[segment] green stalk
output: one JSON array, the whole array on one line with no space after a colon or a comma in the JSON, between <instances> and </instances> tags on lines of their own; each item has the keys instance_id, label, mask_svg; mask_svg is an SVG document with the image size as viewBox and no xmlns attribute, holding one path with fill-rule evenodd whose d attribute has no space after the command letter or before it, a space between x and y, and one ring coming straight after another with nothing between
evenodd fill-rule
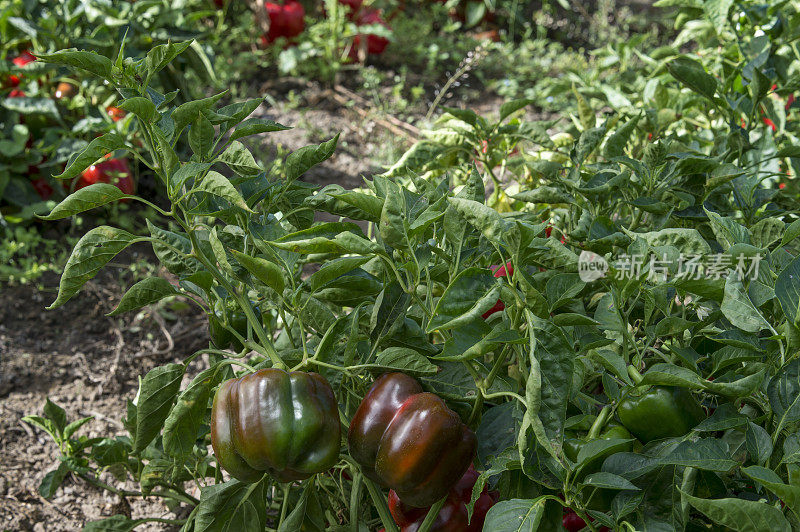
<instances>
[{"instance_id":1,"label":"green stalk","mask_svg":"<svg viewBox=\"0 0 800 532\"><path fill-rule=\"evenodd\" d=\"M419 532L429 532L446 500L448 496L445 496L434 504L429 510L427 514L418 531Z\"/></svg>"}]
</instances>

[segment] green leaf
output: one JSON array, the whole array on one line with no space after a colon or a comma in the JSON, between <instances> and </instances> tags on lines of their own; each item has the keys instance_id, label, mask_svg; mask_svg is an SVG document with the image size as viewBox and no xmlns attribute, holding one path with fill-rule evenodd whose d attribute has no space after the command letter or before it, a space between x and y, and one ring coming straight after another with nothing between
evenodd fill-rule
<instances>
[{"instance_id":1,"label":"green leaf","mask_svg":"<svg viewBox=\"0 0 800 532\"><path fill-rule=\"evenodd\" d=\"M101 226L88 231L76 244L67 262L60 280L58 295L56 299L47 309L49 310L61 306L77 293L86 282L95 276L102 267L124 249L141 239L123 230L107 226Z\"/></svg>"},{"instance_id":2,"label":"green leaf","mask_svg":"<svg viewBox=\"0 0 800 532\"><path fill-rule=\"evenodd\" d=\"M138 282L134 285L124 294L117 307L111 312L106 315L110 316L114 316L152 304L168 296L181 294L169 281L160 277L150 277Z\"/></svg>"},{"instance_id":3,"label":"green leaf","mask_svg":"<svg viewBox=\"0 0 800 532\"><path fill-rule=\"evenodd\" d=\"M285 283L283 273L283 269L276 264L260 257L252 257L231 248L232 256L258 280L275 291L279 295L283 294Z\"/></svg>"},{"instance_id":4,"label":"green leaf","mask_svg":"<svg viewBox=\"0 0 800 532\"><path fill-rule=\"evenodd\" d=\"M368 257L345 257L326 262L319 270L311 275L305 282L308 286L311 292L315 292L330 282L362 265L371 259Z\"/></svg>"},{"instance_id":5,"label":"green leaf","mask_svg":"<svg viewBox=\"0 0 800 532\"><path fill-rule=\"evenodd\" d=\"M137 423L133 446L133 450L137 453L143 451L160 432L178 393L185 368L182 364L170 364L157 367L147 373L141 381L136 406L136 415Z\"/></svg>"},{"instance_id":6,"label":"green leaf","mask_svg":"<svg viewBox=\"0 0 800 532\"><path fill-rule=\"evenodd\" d=\"M208 486L201 488L201 495L195 519L194 530L198 532L263 532L268 523L266 513L266 493L264 480L250 484L232 480L227 482Z\"/></svg>"},{"instance_id":7,"label":"green leaf","mask_svg":"<svg viewBox=\"0 0 800 532\"><path fill-rule=\"evenodd\" d=\"M214 127L208 119L203 114L199 114L193 122L188 134L188 141L193 152L201 161L207 159L213 146L215 131Z\"/></svg>"},{"instance_id":8,"label":"green leaf","mask_svg":"<svg viewBox=\"0 0 800 532\"><path fill-rule=\"evenodd\" d=\"M517 111L537 102L533 99L524 98L526 99L521 99L513 100L503 103L500 108L500 116L499 121L501 122Z\"/></svg>"},{"instance_id":9,"label":"green leaf","mask_svg":"<svg viewBox=\"0 0 800 532\"><path fill-rule=\"evenodd\" d=\"M771 328L769 324L753 303L750 298L739 275L733 271L726 280L723 301L720 309L727 319L735 326L747 332L756 333L763 329Z\"/></svg>"},{"instance_id":10,"label":"green leaf","mask_svg":"<svg viewBox=\"0 0 800 532\"><path fill-rule=\"evenodd\" d=\"M495 305L500 295L500 285L488 269L472 267L462 271L447 288L437 303L428 326L428 333L438 330L452 329L480 319L482 315Z\"/></svg>"},{"instance_id":11,"label":"green leaf","mask_svg":"<svg viewBox=\"0 0 800 532\"><path fill-rule=\"evenodd\" d=\"M237 125L231 134L229 140L234 141L244 137L264 133L288 130L293 129L270 120L259 118L250 118Z\"/></svg>"},{"instance_id":12,"label":"green leaf","mask_svg":"<svg viewBox=\"0 0 800 532\"><path fill-rule=\"evenodd\" d=\"M557 188L550 186L540 186L534 189L525 190L517 194L510 196L514 199L530 203L546 203L550 204L569 203L574 202L574 198Z\"/></svg>"},{"instance_id":13,"label":"green leaf","mask_svg":"<svg viewBox=\"0 0 800 532\"><path fill-rule=\"evenodd\" d=\"M250 151L241 143L237 141L233 141L218 158L218 161L225 163L229 167L237 173L244 176L254 176L263 171L253 157Z\"/></svg>"},{"instance_id":14,"label":"green leaf","mask_svg":"<svg viewBox=\"0 0 800 532\"><path fill-rule=\"evenodd\" d=\"M370 326L370 340L373 345L378 345L383 339L391 337L402 325L408 308L411 302L411 296L403 291L398 282L392 282L385 286L376 299L371 317Z\"/></svg>"},{"instance_id":15,"label":"green leaf","mask_svg":"<svg viewBox=\"0 0 800 532\"><path fill-rule=\"evenodd\" d=\"M785 484L779 476L773 470L758 466L753 465L741 469L742 473L759 483L773 493L791 509L796 516L800 517L800 487Z\"/></svg>"},{"instance_id":16,"label":"green leaf","mask_svg":"<svg viewBox=\"0 0 800 532\"><path fill-rule=\"evenodd\" d=\"M717 82L715 78L707 73L700 62L685 56L673 60L666 65L671 75L695 92L713 101L717 87Z\"/></svg>"},{"instance_id":17,"label":"green leaf","mask_svg":"<svg viewBox=\"0 0 800 532\"><path fill-rule=\"evenodd\" d=\"M285 164L286 180L293 181L301 176L312 167L326 160L332 156L335 150L339 137L339 133L331 139L318 145L312 145L303 147L289 154L286 159Z\"/></svg>"},{"instance_id":18,"label":"green leaf","mask_svg":"<svg viewBox=\"0 0 800 532\"><path fill-rule=\"evenodd\" d=\"M293 532L297 531L312 532L322 532L326 530L324 520L322 516L323 512L316 493L314 482L308 482L305 486L302 494L298 502L293 506L292 510L278 528L278 532Z\"/></svg>"},{"instance_id":19,"label":"green leaf","mask_svg":"<svg viewBox=\"0 0 800 532\"><path fill-rule=\"evenodd\" d=\"M604 156L609 159L625 155L625 149L636 126L642 115L637 115L629 120L608 137L604 149Z\"/></svg>"},{"instance_id":20,"label":"green leaf","mask_svg":"<svg viewBox=\"0 0 800 532\"><path fill-rule=\"evenodd\" d=\"M47 473L42 480L38 488L38 492L43 498L48 499L52 497L63 482L70 470L66 463L61 462L57 468Z\"/></svg>"},{"instance_id":21,"label":"green leaf","mask_svg":"<svg viewBox=\"0 0 800 532\"><path fill-rule=\"evenodd\" d=\"M775 432L777 434L788 424L800 421L800 360L794 359L781 369L770 381L767 386L767 394L777 425Z\"/></svg>"},{"instance_id":22,"label":"green leaf","mask_svg":"<svg viewBox=\"0 0 800 532\"><path fill-rule=\"evenodd\" d=\"M57 205L53 209L47 216L39 216L44 220L54 220L66 218L85 211L128 197L134 197L124 194L117 186L106 183L96 183L78 190L71 194Z\"/></svg>"},{"instance_id":23,"label":"green leaf","mask_svg":"<svg viewBox=\"0 0 800 532\"><path fill-rule=\"evenodd\" d=\"M148 52L144 62L145 74L145 79L144 86L147 87L153 76L164 68L176 57L188 48L192 43L192 41L185 41L180 43L168 43L155 46Z\"/></svg>"},{"instance_id":24,"label":"green leaf","mask_svg":"<svg viewBox=\"0 0 800 532\"><path fill-rule=\"evenodd\" d=\"M505 246L509 240L509 236L514 235L518 235L519 231L516 225L509 221L504 219L496 210L476 201L468 199L456 197L448 197L449 202L464 219L483 234L490 241Z\"/></svg>"},{"instance_id":25,"label":"green leaf","mask_svg":"<svg viewBox=\"0 0 800 532\"><path fill-rule=\"evenodd\" d=\"M775 283L775 294L783 310L783 312L790 324L798 324L800 321L800 257L797 257L788 264L778 276Z\"/></svg>"},{"instance_id":26,"label":"green leaf","mask_svg":"<svg viewBox=\"0 0 800 532\"><path fill-rule=\"evenodd\" d=\"M104 79L109 79L111 75L112 65L111 60L95 52L79 51L73 48L71 49L58 51L51 54L37 54L37 59L44 62L62 65L85 70Z\"/></svg>"},{"instance_id":27,"label":"green leaf","mask_svg":"<svg viewBox=\"0 0 800 532\"><path fill-rule=\"evenodd\" d=\"M483 530L495 532L537 532L545 513L545 505L547 500L544 496L536 499L514 499L501 501L491 507L486 516Z\"/></svg>"},{"instance_id":28,"label":"green leaf","mask_svg":"<svg viewBox=\"0 0 800 532\"><path fill-rule=\"evenodd\" d=\"M192 189L196 192L203 192L217 196L250 213L254 212L246 203L240 193L230 181L221 174L215 171L210 171L198 181Z\"/></svg>"},{"instance_id":29,"label":"green leaf","mask_svg":"<svg viewBox=\"0 0 800 532\"><path fill-rule=\"evenodd\" d=\"M144 97L136 96L123 101L117 106L121 109L131 112L144 122L149 124L155 120L157 113L156 105L150 100Z\"/></svg>"},{"instance_id":30,"label":"green leaf","mask_svg":"<svg viewBox=\"0 0 800 532\"><path fill-rule=\"evenodd\" d=\"M199 373L179 396L175 404L170 411L164 423L163 438L163 444L164 452L170 456L178 458L188 456L193 450L201 426L204 421L212 389L219 381L223 373L216 364Z\"/></svg>"},{"instance_id":31,"label":"green leaf","mask_svg":"<svg viewBox=\"0 0 800 532\"><path fill-rule=\"evenodd\" d=\"M617 475L605 472L597 472L589 475L584 479L583 484L600 488L604 488L618 490L641 490L639 488L626 479Z\"/></svg>"},{"instance_id":32,"label":"green leaf","mask_svg":"<svg viewBox=\"0 0 800 532\"><path fill-rule=\"evenodd\" d=\"M132 519L122 515L114 515L114 516L98 521L87 522L82 529L83 532L130 532L140 525L148 522L148 519Z\"/></svg>"},{"instance_id":33,"label":"green leaf","mask_svg":"<svg viewBox=\"0 0 800 532\"><path fill-rule=\"evenodd\" d=\"M679 491L692 507L704 514L717 524L725 526L736 532L791 532L791 526L780 510L765 503L737 498L729 498L709 500L695 497L679 489Z\"/></svg>"},{"instance_id":34,"label":"green leaf","mask_svg":"<svg viewBox=\"0 0 800 532\"><path fill-rule=\"evenodd\" d=\"M228 91L225 91L203 99L190 101L182 104L173 110L171 117L174 123L174 130L177 134L190 124L195 121L202 111L211 109Z\"/></svg>"},{"instance_id":35,"label":"green leaf","mask_svg":"<svg viewBox=\"0 0 800 532\"><path fill-rule=\"evenodd\" d=\"M404 347L390 347L383 350L378 356L374 363L363 366L378 374L390 371L400 371L415 376L435 375L438 370L437 366L428 361L426 357L412 349Z\"/></svg>"},{"instance_id":36,"label":"green leaf","mask_svg":"<svg viewBox=\"0 0 800 532\"><path fill-rule=\"evenodd\" d=\"M387 245L395 249L405 250L410 253L412 252L408 229L409 217L406 202L406 197L402 189L392 183L388 188L385 201L383 203L379 226L379 233L382 241Z\"/></svg>"},{"instance_id":37,"label":"green leaf","mask_svg":"<svg viewBox=\"0 0 800 532\"><path fill-rule=\"evenodd\" d=\"M114 132L109 132L93 140L82 150L78 154L68 165L64 172L54 177L57 179L71 179L76 177L89 167L106 155L116 150L126 148L125 139Z\"/></svg>"}]
</instances>

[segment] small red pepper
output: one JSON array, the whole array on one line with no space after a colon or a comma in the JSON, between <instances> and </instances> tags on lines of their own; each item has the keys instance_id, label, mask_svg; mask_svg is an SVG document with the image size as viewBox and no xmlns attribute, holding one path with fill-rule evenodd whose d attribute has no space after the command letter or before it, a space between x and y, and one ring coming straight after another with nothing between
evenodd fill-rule
<instances>
[{"instance_id":1,"label":"small red pepper","mask_svg":"<svg viewBox=\"0 0 800 532\"><path fill-rule=\"evenodd\" d=\"M509 261L506 265L502 266L498 265L491 266L490 268L493 272L495 278L507 277L513 275L513 271L512 263ZM485 320L494 313L502 311L505 309L505 305L502 300L498 299L495 305L483 314L482 317Z\"/></svg>"}]
</instances>

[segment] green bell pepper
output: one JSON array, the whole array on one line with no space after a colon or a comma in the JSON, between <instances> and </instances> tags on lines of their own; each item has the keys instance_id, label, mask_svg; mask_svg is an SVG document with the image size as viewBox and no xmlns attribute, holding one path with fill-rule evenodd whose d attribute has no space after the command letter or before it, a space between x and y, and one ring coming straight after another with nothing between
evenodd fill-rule
<instances>
[{"instance_id":1,"label":"green bell pepper","mask_svg":"<svg viewBox=\"0 0 800 532\"><path fill-rule=\"evenodd\" d=\"M623 425L638 439L645 444L655 440L685 435L701 421L706 418L704 410L687 389L683 388L667 386L653 386L646 390L634 391L620 403L617 409L617 413Z\"/></svg>"}]
</instances>

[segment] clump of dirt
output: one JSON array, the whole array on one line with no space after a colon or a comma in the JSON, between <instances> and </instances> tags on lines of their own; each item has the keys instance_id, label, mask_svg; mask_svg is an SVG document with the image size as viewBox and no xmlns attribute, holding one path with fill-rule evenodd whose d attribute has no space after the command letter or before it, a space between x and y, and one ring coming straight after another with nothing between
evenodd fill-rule
<instances>
[{"instance_id":1,"label":"clump of dirt","mask_svg":"<svg viewBox=\"0 0 800 532\"><path fill-rule=\"evenodd\" d=\"M177 517L155 498L122 498L92 486L79 477L68 477L51 500L45 500L37 491L44 474L58 466L58 448L48 435L22 421L25 415L41 415L47 397L65 409L69 420L92 415L94 419L77 434L92 437L126 434L119 419L124 416L126 400L134 397L138 386L138 377L153 367L171 361L178 361L207 344L205 317L197 307L178 305L172 308L150 307L139 312L112 318L104 316L115 306L124 290L114 270L106 270L63 307L50 311L44 309L54 298L58 279L54 276L45 279L42 290L30 285L5 288L0 293L0 464L0 530L67 531L79 530L86 522L117 514L171 518ZM150 530L165 530L164 525L152 525Z\"/></svg>"}]
</instances>

